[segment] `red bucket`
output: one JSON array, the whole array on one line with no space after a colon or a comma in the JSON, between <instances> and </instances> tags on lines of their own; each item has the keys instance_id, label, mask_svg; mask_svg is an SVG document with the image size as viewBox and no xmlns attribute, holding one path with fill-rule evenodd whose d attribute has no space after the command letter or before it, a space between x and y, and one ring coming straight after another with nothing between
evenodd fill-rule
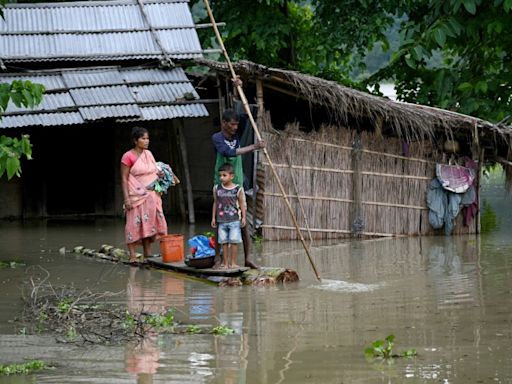
<instances>
[{"instance_id":1,"label":"red bucket","mask_svg":"<svg viewBox=\"0 0 512 384\"><path fill-rule=\"evenodd\" d=\"M179 234L168 234L170 235L165 235L160 238L160 254L162 258L162 261L166 263L179 262L184 260L184 236Z\"/></svg>"}]
</instances>

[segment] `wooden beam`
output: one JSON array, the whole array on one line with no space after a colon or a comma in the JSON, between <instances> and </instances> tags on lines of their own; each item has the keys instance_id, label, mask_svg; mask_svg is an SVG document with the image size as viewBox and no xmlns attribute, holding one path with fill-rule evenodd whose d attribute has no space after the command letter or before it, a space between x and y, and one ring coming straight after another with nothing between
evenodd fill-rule
<instances>
[{"instance_id":1,"label":"wooden beam","mask_svg":"<svg viewBox=\"0 0 512 384\"><path fill-rule=\"evenodd\" d=\"M183 134L183 128L182 130L184 124L183 119L180 119L177 128L177 132L179 145L181 152L181 158L183 167L187 196L188 205L189 223L194 225L195 221L195 215L193 195L192 185L190 175L190 171L187 154L187 149L186 142L185 138Z\"/></svg>"}]
</instances>

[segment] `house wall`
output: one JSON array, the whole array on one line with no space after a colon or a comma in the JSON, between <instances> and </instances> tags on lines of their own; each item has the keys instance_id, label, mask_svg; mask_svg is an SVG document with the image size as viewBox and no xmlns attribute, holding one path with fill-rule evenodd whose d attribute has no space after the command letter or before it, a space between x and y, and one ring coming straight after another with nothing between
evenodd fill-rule
<instances>
[{"instance_id":1,"label":"house wall","mask_svg":"<svg viewBox=\"0 0 512 384\"><path fill-rule=\"evenodd\" d=\"M408 156L402 156L402 143L399 139L381 137L371 133L335 127L324 127L320 131L305 135L290 125L281 136L266 130L267 150L287 195L304 237L308 236L308 226L313 239L320 239L346 237L355 235L369 236L423 235L442 234L442 230L434 231L428 221L428 208L426 204L426 194L429 183L435 176L435 157L429 143L421 142L410 144ZM260 187L259 198L263 205L262 234L265 239L274 240L298 238L292 219L274 177L268 160L264 159L260 167ZM462 225L460 214L453 234L476 233L476 219L467 227Z\"/></svg>"}]
</instances>

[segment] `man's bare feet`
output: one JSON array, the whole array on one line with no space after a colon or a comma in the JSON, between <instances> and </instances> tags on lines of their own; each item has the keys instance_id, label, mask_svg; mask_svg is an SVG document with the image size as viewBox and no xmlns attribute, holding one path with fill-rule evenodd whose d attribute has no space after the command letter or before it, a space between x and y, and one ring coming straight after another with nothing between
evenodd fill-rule
<instances>
[{"instance_id":1,"label":"man's bare feet","mask_svg":"<svg viewBox=\"0 0 512 384\"><path fill-rule=\"evenodd\" d=\"M250 258L246 258L245 261L245 267L248 267L252 269L259 269L259 266L254 263Z\"/></svg>"},{"instance_id":2,"label":"man's bare feet","mask_svg":"<svg viewBox=\"0 0 512 384\"><path fill-rule=\"evenodd\" d=\"M216 261L212 267L212 269L217 270L221 269L222 265L220 261L217 262Z\"/></svg>"}]
</instances>

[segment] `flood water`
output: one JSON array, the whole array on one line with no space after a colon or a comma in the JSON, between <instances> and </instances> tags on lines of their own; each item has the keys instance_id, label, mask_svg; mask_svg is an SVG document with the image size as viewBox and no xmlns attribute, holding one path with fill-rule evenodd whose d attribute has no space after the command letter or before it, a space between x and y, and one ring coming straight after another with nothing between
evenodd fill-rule
<instances>
[{"instance_id":1,"label":"flood water","mask_svg":"<svg viewBox=\"0 0 512 384\"><path fill-rule=\"evenodd\" d=\"M55 365L55 369L27 376L0 377L0 383L377 383L511 383L512 379L512 217L511 201L498 186L488 185L485 190L485 213L483 219L489 231L481 236L384 239L330 244L315 243L311 251L323 282L317 282L300 244L287 242L265 242L258 250L260 264L294 268L301 278L300 282L284 286L262 287L215 287L168 272L140 269L61 252L59 248L80 245L98 249L101 244L123 245L123 220L92 220L20 222L0 222L0 260L23 259L27 267L0 270L0 363L21 362L25 359L42 359ZM20 285L37 271L48 270L52 284L71 284L97 291L122 292L112 301L125 304L131 309L143 308L156 311L170 307L176 308L176 318L184 323L206 325L226 324L237 332L233 335L165 335L150 339L138 346L86 346L58 343L53 335L27 335L13 319L21 312ZM395 359L390 362L366 361L363 351L374 341L395 334L395 353L414 347L419 355L411 359ZM189 236L207 229L207 222L193 227L172 225L171 230Z\"/></svg>"}]
</instances>

